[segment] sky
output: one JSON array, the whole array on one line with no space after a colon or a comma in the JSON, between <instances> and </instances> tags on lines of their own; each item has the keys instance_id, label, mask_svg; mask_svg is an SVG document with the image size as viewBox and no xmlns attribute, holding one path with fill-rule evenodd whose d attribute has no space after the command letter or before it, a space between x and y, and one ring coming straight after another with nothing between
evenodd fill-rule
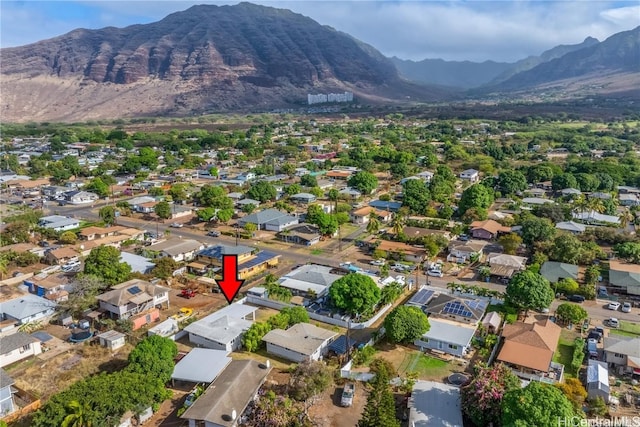
<instances>
[{"instance_id":1,"label":"sky","mask_svg":"<svg viewBox=\"0 0 640 427\"><path fill-rule=\"evenodd\" d=\"M385 55L414 60L437 58L460 61L467 60L479 62L489 60L513 62L531 55L537 55L557 45L581 43L588 35L601 41L618 32L632 29L640 25L640 0L616 1L573 0L569 1L541 0L517 0L481 1L476 0L422 1L385 0L373 1L300 1L252 1L256 3L286 9L308 16L320 23L345 32L375 47ZM0 0L0 47L18 46L61 35L77 28L97 29L109 26L121 27L158 21L168 14L186 9L195 4L237 4L232 1L172 1L168 0L108 1L34 1L28 0L14 1Z\"/></svg>"}]
</instances>

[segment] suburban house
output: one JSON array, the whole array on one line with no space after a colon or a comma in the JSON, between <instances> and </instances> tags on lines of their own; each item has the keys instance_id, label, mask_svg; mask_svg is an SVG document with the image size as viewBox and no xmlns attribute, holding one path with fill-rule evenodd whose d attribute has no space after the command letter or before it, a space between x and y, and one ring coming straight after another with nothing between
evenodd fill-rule
<instances>
[{"instance_id":1,"label":"suburban house","mask_svg":"<svg viewBox=\"0 0 640 427\"><path fill-rule=\"evenodd\" d=\"M414 246L404 243L385 240L382 240L375 249L384 253L384 257L389 258L395 258L400 260L404 260L412 262L420 263L425 259L426 251L422 248L417 248Z\"/></svg>"},{"instance_id":2,"label":"suburban house","mask_svg":"<svg viewBox=\"0 0 640 427\"><path fill-rule=\"evenodd\" d=\"M604 214L591 210L592 211L576 212L572 214L573 218L586 224L591 225L618 226L620 225L620 220L618 216L612 215L608 215Z\"/></svg>"},{"instance_id":3,"label":"suburban house","mask_svg":"<svg viewBox=\"0 0 640 427\"><path fill-rule=\"evenodd\" d=\"M603 346L604 352L604 360L611 369L621 375L626 373L630 373L640 375L640 338L616 337L609 337L605 337Z\"/></svg>"},{"instance_id":4,"label":"suburban house","mask_svg":"<svg viewBox=\"0 0 640 427\"><path fill-rule=\"evenodd\" d=\"M59 274L47 275L46 273L42 273L25 280L24 280L23 284L28 288L30 293L34 294L52 301L59 302L68 300L69 292L64 288L68 285L69 281L68 277L64 274Z\"/></svg>"},{"instance_id":5,"label":"suburban house","mask_svg":"<svg viewBox=\"0 0 640 427\"><path fill-rule=\"evenodd\" d=\"M314 264L306 264L295 269L281 277L278 281L279 285L290 290L293 295L299 295L307 297L321 297L325 295L332 283L344 276L344 272L332 267Z\"/></svg>"},{"instance_id":6,"label":"suburban house","mask_svg":"<svg viewBox=\"0 0 640 427\"><path fill-rule=\"evenodd\" d=\"M241 340L244 333L255 321L255 312L259 308L237 303L234 303L226 307L190 324L184 329L189 335L189 341L198 346L218 350L223 350L230 352L241 348ZM250 316L250 320L246 319Z\"/></svg>"},{"instance_id":7,"label":"suburban house","mask_svg":"<svg viewBox=\"0 0 640 427\"><path fill-rule=\"evenodd\" d=\"M606 362L590 359L588 362L586 387L588 395L587 394L589 400L601 397L605 403L609 403L610 391L608 370Z\"/></svg>"},{"instance_id":8,"label":"suburban house","mask_svg":"<svg viewBox=\"0 0 640 427\"><path fill-rule=\"evenodd\" d=\"M171 257L175 262L189 261L195 258L197 252L205 248L205 245L195 240L189 239L176 239L167 240L148 246L144 248L145 252L157 252L159 257Z\"/></svg>"},{"instance_id":9,"label":"suburban house","mask_svg":"<svg viewBox=\"0 0 640 427\"><path fill-rule=\"evenodd\" d=\"M610 286L618 288L619 290L628 294L636 295L640 295L640 265L621 262L617 260L610 260L609 282Z\"/></svg>"},{"instance_id":10,"label":"suburban house","mask_svg":"<svg viewBox=\"0 0 640 427\"><path fill-rule=\"evenodd\" d=\"M103 227L91 226L83 229L78 233L79 239L89 241L103 238L109 236L115 235L116 233L121 227Z\"/></svg>"},{"instance_id":11,"label":"suburban house","mask_svg":"<svg viewBox=\"0 0 640 427\"><path fill-rule=\"evenodd\" d=\"M564 196L578 196L582 194L583 193L579 190L574 188L566 188L561 190L560 191L561 195Z\"/></svg>"},{"instance_id":12,"label":"suburban house","mask_svg":"<svg viewBox=\"0 0 640 427\"><path fill-rule=\"evenodd\" d=\"M15 382L4 370L0 368L0 418L10 414L16 410L17 408L14 402L13 395L14 393L11 386L15 384Z\"/></svg>"},{"instance_id":13,"label":"suburban house","mask_svg":"<svg viewBox=\"0 0 640 427\"><path fill-rule=\"evenodd\" d=\"M495 239L502 233L507 233L511 232L511 227L506 227L494 220L489 219L484 221L473 221L470 226L470 230L472 237L485 240L490 240Z\"/></svg>"},{"instance_id":14,"label":"suburban house","mask_svg":"<svg viewBox=\"0 0 640 427\"><path fill-rule=\"evenodd\" d=\"M188 383L200 383L209 384L215 380L226 368L232 360L227 351L202 348L193 348L182 358L178 362L175 366L171 377L173 385L177 381Z\"/></svg>"},{"instance_id":15,"label":"suburban house","mask_svg":"<svg viewBox=\"0 0 640 427\"><path fill-rule=\"evenodd\" d=\"M66 246L55 249L52 249L45 252L45 261L49 263L49 264L58 265L64 264L70 261L79 259L79 253L74 249L70 247Z\"/></svg>"},{"instance_id":16,"label":"suburban house","mask_svg":"<svg viewBox=\"0 0 640 427\"><path fill-rule=\"evenodd\" d=\"M479 171L478 171L474 169L469 169L462 171L459 176L461 180L469 181L470 183L474 183L478 181L479 181Z\"/></svg>"},{"instance_id":17,"label":"suburban house","mask_svg":"<svg viewBox=\"0 0 640 427\"><path fill-rule=\"evenodd\" d=\"M539 273L540 274L552 283L556 283L563 279L570 279L577 280L578 278L579 267L576 265L552 261L547 261L542 264Z\"/></svg>"},{"instance_id":18,"label":"suburban house","mask_svg":"<svg viewBox=\"0 0 640 427\"><path fill-rule=\"evenodd\" d=\"M6 336L0 336L0 367L4 367L16 362L32 356L36 356L42 352L40 340L24 333L21 332L17 332Z\"/></svg>"},{"instance_id":19,"label":"suburban house","mask_svg":"<svg viewBox=\"0 0 640 427\"><path fill-rule=\"evenodd\" d=\"M217 245L203 249L196 254L196 260L187 266L190 270L199 274L205 274L208 269L217 269L222 267L222 259L223 255L236 255L238 260L238 275L239 279L244 279L261 273L269 268L273 268L277 266L279 261L280 255L267 251L260 251L254 248L240 245L238 246Z\"/></svg>"},{"instance_id":20,"label":"suburban house","mask_svg":"<svg viewBox=\"0 0 640 427\"><path fill-rule=\"evenodd\" d=\"M375 200L368 203L369 206L379 210L382 210L394 213L399 211L402 206L402 202L388 201L379 200Z\"/></svg>"},{"instance_id":21,"label":"suburban house","mask_svg":"<svg viewBox=\"0 0 640 427\"><path fill-rule=\"evenodd\" d=\"M298 193L289 197L290 200L295 203L304 204L309 204L314 202L318 199L315 195L308 193Z\"/></svg>"},{"instance_id":22,"label":"suburban house","mask_svg":"<svg viewBox=\"0 0 640 427\"><path fill-rule=\"evenodd\" d=\"M256 212L239 219L237 224L241 227L244 227L248 222L256 225L258 230L265 230L278 232L283 230L292 225L298 224L300 219L275 209L267 209L262 211Z\"/></svg>"},{"instance_id":23,"label":"suburban house","mask_svg":"<svg viewBox=\"0 0 640 427\"><path fill-rule=\"evenodd\" d=\"M159 319L159 310L156 308L165 305L168 309L169 305L169 289L140 279L134 279L111 287L111 290L97 296L100 308L108 312L111 318L122 319L132 319L134 330Z\"/></svg>"},{"instance_id":24,"label":"suburban house","mask_svg":"<svg viewBox=\"0 0 640 427\"><path fill-rule=\"evenodd\" d=\"M22 325L27 323L46 319L55 313L56 303L47 299L31 294L26 294L6 301L0 302L0 320L4 320L15 321L16 324Z\"/></svg>"},{"instance_id":25,"label":"suburban house","mask_svg":"<svg viewBox=\"0 0 640 427\"><path fill-rule=\"evenodd\" d=\"M493 276L498 276L504 278L511 278L513 274L526 269L527 258L519 256L497 253L491 253L487 255L487 262L490 267L490 274Z\"/></svg>"},{"instance_id":26,"label":"suburban house","mask_svg":"<svg viewBox=\"0 0 640 427\"><path fill-rule=\"evenodd\" d=\"M244 198L235 202L235 206L240 209L244 208L245 206L252 205L256 208L260 206L260 201L252 199Z\"/></svg>"},{"instance_id":27,"label":"suburban house","mask_svg":"<svg viewBox=\"0 0 640 427\"><path fill-rule=\"evenodd\" d=\"M422 306L423 311L429 315L431 320L434 317L453 320L467 324L476 324L481 320L488 305L488 301L480 298L474 299L464 298L440 293Z\"/></svg>"},{"instance_id":28,"label":"suburban house","mask_svg":"<svg viewBox=\"0 0 640 427\"><path fill-rule=\"evenodd\" d=\"M582 224L572 221L565 221L563 222L558 222L555 227L556 229L568 232L574 234L581 234L585 232L586 226Z\"/></svg>"},{"instance_id":29,"label":"suburban house","mask_svg":"<svg viewBox=\"0 0 640 427\"><path fill-rule=\"evenodd\" d=\"M548 203L552 204L556 204L553 200L544 198L534 197L524 197L521 202L523 207L524 208L531 209L534 207L540 206Z\"/></svg>"},{"instance_id":30,"label":"suburban house","mask_svg":"<svg viewBox=\"0 0 640 427\"><path fill-rule=\"evenodd\" d=\"M287 243L293 243L308 246L312 246L320 241L321 237L318 227L315 225L307 223L302 223L300 224L294 225L278 233L277 237Z\"/></svg>"},{"instance_id":31,"label":"suburban house","mask_svg":"<svg viewBox=\"0 0 640 427\"><path fill-rule=\"evenodd\" d=\"M360 224L367 224L369 221L371 212L374 212L377 218L382 222L387 222L391 220L392 216L391 212L385 210L381 210L374 208L370 206L366 206L351 212L351 219L353 223Z\"/></svg>"},{"instance_id":32,"label":"suburban house","mask_svg":"<svg viewBox=\"0 0 640 427\"><path fill-rule=\"evenodd\" d=\"M85 191L72 191L65 193L65 197L68 202L75 205L92 203L98 200L98 196L94 193Z\"/></svg>"},{"instance_id":33,"label":"suburban house","mask_svg":"<svg viewBox=\"0 0 640 427\"><path fill-rule=\"evenodd\" d=\"M286 330L278 329L271 330L262 339L266 344L267 352L297 363L313 360L316 361L321 360L328 350L328 346L338 335L337 333L326 329L320 328L309 323L298 323Z\"/></svg>"},{"instance_id":34,"label":"suburban house","mask_svg":"<svg viewBox=\"0 0 640 427\"><path fill-rule=\"evenodd\" d=\"M460 395L460 387L431 381L426 381L418 380L414 384L408 404L409 412L409 418L408 425L414 427L441 426L463 426L463 418Z\"/></svg>"},{"instance_id":35,"label":"suburban house","mask_svg":"<svg viewBox=\"0 0 640 427\"><path fill-rule=\"evenodd\" d=\"M487 333L496 334L500 327L502 323L502 319L499 313L495 311L492 311L485 314L484 318L482 320L481 324L487 332Z\"/></svg>"},{"instance_id":36,"label":"suburban house","mask_svg":"<svg viewBox=\"0 0 640 427\"><path fill-rule=\"evenodd\" d=\"M80 228L80 221L77 219L59 215L51 215L40 218L39 222L39 226L56 231L65 231Z\"/></svg>"},{"instance_id":37,"label":"suburban house","mask_svg":"<svg viewBox=\"0 0 640 427\"><path fill-rule=\"evenodd\" d=\"M452 241L448 246L448 251L447 262L468 263L473 257L480 257L484 248L488 243L484 241Z\"/></svg>"},{"instance_id":38,"label":"suburban house","mask_svg":"<svg viewBox=\"0 0 640 427\"><path fill-rule=\"evenodd\" d=\"M620 195L619 193L619 205L624 206L630 207L633 206L639 206L640 204L640 199L637 194L625 194L621 193Z\"/></svg>"},{"instance_id":39,"label":"suburban house","mask_svg":"<svg viewBox=\"0 0 640 427\"><path fill-rule=\"evenodd\" d=\"M209 427L236 427L250 402L254 400L260 388L265 381L270 371L270 362L262 363L252 360L236 360L230 362L224 370L192 405L180 417L188 421L188 427L204 426Z\"/></svg>"},{"instance_id":40,"label":"suburban house","mask_svg":"<svg viewBox=\"0 0 640 427\"><path fill-rule=\"evenodd\" d=\"M404 227L403 234L409 239L416 239L423 238L429 236L441 236L447 240L447 241L451 240L451 235L449 231L444 230L440 230L430 229L419 227Z\"/></svg>"},{"instance_id":41,"label":"suburban house","mask_svg":"<svg viewBox=\"0 0 640 427\"><path fill-rule=\"evenodd\" d=\"M124 251L120 252L120 262L128 264L131 268L131 272L137 272L143 274L150 274L156 265L150 259L143 256L134 254Z\"/></svg>"},{"instance_id":42,"label":"suburban house","mask_svg":"<svg viewBox=\"0 0 640 427\"><path fill-rule=\"evenodd\" d=\"M496 359L510 366L516 375L524 379L541 381L551 383L562 380L564 366L552 361L560 336L561 328L550 320L547 319L533 323L518 322L504 326L501 334L502 345Z\"/></svg>"},{"instance_id":43,"label":"suburban house","mask_svg":"<svg viewBox=\"0 0 640 427\"><path fill-rule=\"evenodd\" d=\"M433 317L429 319L430 329L422 337L415 340L414 343L422 351L428 349L437 352L450 354L460 357L464 356L471 347L471 342L475 334L477 326L476 324L464 324L457 321Z\"/></svg>"}]
</instances>

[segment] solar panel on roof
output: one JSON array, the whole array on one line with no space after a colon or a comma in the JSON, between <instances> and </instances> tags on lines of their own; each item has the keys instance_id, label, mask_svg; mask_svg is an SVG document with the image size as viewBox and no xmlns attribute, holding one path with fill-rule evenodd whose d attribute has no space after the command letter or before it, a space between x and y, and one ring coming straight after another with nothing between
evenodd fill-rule
<instances>
[{"instance_id":1,"label":"solar panel on roof","mask_svg":"<svg viewBox=\"0 0 640 427\"><path fill-rule=\"evenodd\" d=\"M444 306L443 313L447 314L451 314L466 317L471 317L474 315L467 308L467 307L458 301L452 301L454 302L449 302Z\"/></svg>"},{"instance_id":2,"label":"solar panel on roof","mask_svg":"<svg viewBox=\"0 0 640 427\"><path fill-rule=\"evenodd\" d=\"M472 301L468 301L466 305L470 308L476 310L481 310L487 307L487 302L483 300L470 300Z\"/></svg>"},{"instance_id":3,"label":"solar panel on roof","mask_svg":"<svg viewBox=\"0 0 640 427\"><path fill-rule=\"evenodd\" d=\"M138 293L142 292L140 288L138 286L134 286L132 287L127 289L128 292L134 295L136 295Z\"/></svg>"},{"instance_id":4,"label":"solar panel on roof","mask_svg":"<svg viewBox=\"0 0 640 427\"><path fill-rule=\"evenodd\" d=\"M430 300L434 293L434 291L426 289L420 289L411 299L409 302L415 304L422 305L420 304L425 304Z\"/></svg>"}]
</instances>

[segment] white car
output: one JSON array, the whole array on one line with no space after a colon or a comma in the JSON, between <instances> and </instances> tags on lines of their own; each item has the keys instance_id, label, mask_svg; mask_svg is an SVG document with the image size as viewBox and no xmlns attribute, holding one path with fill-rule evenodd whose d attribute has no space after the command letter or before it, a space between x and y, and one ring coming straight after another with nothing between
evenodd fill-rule
<instances>
[{"instance_id":1,"label":"white car","mask_svg":"<svg viewBox=\"0 0 640 427\"><path fill-rule=\"evenodd\" d=\"M372 260L371 262L370 260L370 265L378 266L382 266L386 264L386 261L384 260Z\"/></svg>"},{"instance_id":2,"label":"white car","mask_svg":"<svg viewBox=\"0 0 640 427\"><path fill-rule=\"evenodd\" d=\"M621 304L618 302L610 302L607 307L609 310L613 310L616 311L620 308Z\"/></svg>"},{"instance_id":3,"label":"white car","mask_svg":"<svg viewBox=\"0 0 640 427\"><path fill-rule=\"evenodd\" d=\"M610 318L605 321L608 326L612 328L618 328L620 327L619 320L616 318L612 318L614 317Z\"/></svg>"},{"instance_id":4,"label":"white car","mask_svg":"<svg viewBox=\"0 0 640 427\"><path fill-rule=\"evenodd\" d=\"M621 311L625 313L630 313L631 311L632 306L631 305L629 302L624 302L622 306Z\"/></svg>"},{"instance_id":5,"label":"white car","mask_svg":"<svg viewBox=\"0 0 640 427\"><path fill-rule=\"evenodd\" d=\"M438 270L428 270L427 273L428 276L437 277L443 277L443 275L442 271Z\"/></svg>"},{"instance_id":6,"label":"white car","mask_svg":"<svg viewBox=\"0 0 640 427\"><path fill-rule=\"evenodd\" d=\"M172 227L175 228L182 228L184 224L175 222L169 225Z\"/></svg>"}]
</instances>

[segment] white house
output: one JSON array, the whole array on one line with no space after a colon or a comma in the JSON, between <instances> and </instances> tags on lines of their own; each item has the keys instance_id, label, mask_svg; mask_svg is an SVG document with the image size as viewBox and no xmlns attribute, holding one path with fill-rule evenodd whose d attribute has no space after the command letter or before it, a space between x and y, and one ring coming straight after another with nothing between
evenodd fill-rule
<instances>
[{"instance_id":1,"label":"white house","mask_svg":"<svg viewBox=\"0 0 640 427\"><path fill-rule=\"evenodd\" d=\"M134 279L114 286L108 291L96 297L99 302L100 308L105 310L111 314L111 317L122 319L126 319L134 315L164 304L169 304L169 289L140 279Z\"/></svg>"},{"instance_id":2,"label":"white house","mask_svg":"<svg viewBox=\"0 0 640 427\"><path fill-rule=\"evenodd\" d=\"M0 337L0 368L32 356L42 353L40 340L37 339L21 332L17 332L7 336Z\"/></svg>"},{"instance_id":3,"label":"white house","mask_svg":"<svg viewBox=\"0 0 640 427\"><path fill-rule=\"evenodd\" d=\"M317 327L308 323L299 323L292 326L288 330L276 329L272 330L265 335L262 340L266 343L267 352L297 363L312 360L316 361L321 359L326 354L329 344L339 335L335 332Z\"/></svg>"},{"instance_id":4,"label":"white house","mask_svg":"<svg viewBox=\"0 0 640 427\"><path fill-rule=\"evenodd\" d=\"M146 251L157 252L163 257L171 257L175 262L190 261L194 259L197 252L205 248L204 244L192 239L170 239L162 242L151 245L145 248Z\"/></svg>"},{"instance_id":5,"label":"white house","mask_svg":"<svg viewBox=\"0 0 640 427\"><path fill-rule=\"evenodd\" d=\"M75 205L88 204L92 203L98 200L98 196L94 193L85 191L73 191L65 193L65 197L70 203Z\"/></svg>"},{"instance_id":6,"label":"white house","mask_svg":"<svg viewBox=\"0 0 640 427\"><path fill-rule=\"evenodd\" d=\"M27 323L45 319L54 314L57 304L45 298L30 294L26 294L0 303L0 320L12 320L21 325Z\"/></svg>"},{"instance_id":7,"label":"white house","mask_svg":"<svg viewBox=\"0 0 640 427\"><path fill-rule=\"evenodd\" d=\"M478 171L474 169L469 169L462 171L460 174L460 179L468 181L471 183L476 183L479 179L479 171Z\"/></svg>"},{"instance_id":8,"label":"white house","mask_svg":"<svg viewBox=\"0 0 640 427\"><path fill-rule=\"evenodd\" d=\"M241 345L241 340L244 333L253 323L255 319L255 312L258 308L242 304L234 303L203 318L188 325L184 330L189 333L189 341L197 346L202 347L219 350L233 351L239 349ZM246 319L251 315L251 320Z\"/></svg>"},{"instance_id":9,"label":"white house","mask_svg":"<svg viewBox=\"0 0 640 427\"><path fill-rule=\"evenodd\" d=\"M16 410L16 406L14 402L13 395L12 386L15 382L4 370L0 368L0 418L10 414Z\"/></svg>"},{"instance_id":10,"label":"white house","mask_svg":"<svg viewBox=\"0 0 640 427\"><path fill-rule=\"evenodd\" d=\"M421 337L413 342L422 351L429 349L435 350L461 357L466 354L471 345L471 342L477 328L477 324L463 324L459 322L443 319L429 318L430 329Z\"/></svg>"},{"instance_id":11,"label":"white house","mask_svg":"<svg viewBox=\"0 0 640 427\"><path fill-rule=\"evenodd\" d=\"M70 218L65 216L57 215L52 215L50 216L42 217L39 222L39 225L44 228L51 229L55 231L64 231L69 230L76 229L80 227L80 222L78 219Z\"/></svg>"}]
</instances>

